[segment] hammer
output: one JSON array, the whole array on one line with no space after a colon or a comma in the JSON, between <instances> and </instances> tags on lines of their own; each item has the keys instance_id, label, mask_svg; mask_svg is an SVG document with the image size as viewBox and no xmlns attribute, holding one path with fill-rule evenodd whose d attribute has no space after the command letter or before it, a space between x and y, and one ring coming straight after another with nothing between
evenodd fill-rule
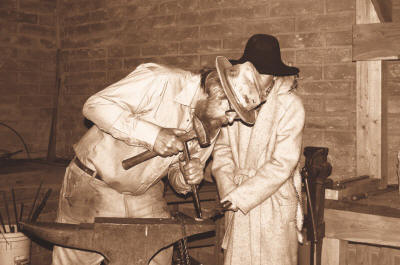
<instances>
[{"instance_id":1,"label":"hammer","mask_svg":"<svg viewBox=\"0 0 400 265\"><path fill-rule=\"evenodd\" d=\"M195 116L193 116L193 128L194 129L183 135L178 137L184 144L184 154L186 162L188 163L190 159L190 154L188 149L187 142L193 139L197 138L198 142L201 147L206 147L210 144L210 140L209 135L206 130L202 122ZM158 154L154 152L150 151L147 151L128 159L122 161L122 167L126 170L147 160L158 156ZM191 189L193 196L193 200L198 220L202 220L202 215L198 193L196 185L191 185Z\"/></svg>"},{"instance_id":2,"label":"hammer","mask_svg":"<svg viewBox=\"0 0 400 265\"><path fill-rule=\"evenodd\" d=\"M206 147L210 145L210 141L209 134L207 133L203 124L195 115L193 118L193 129L190 131L178 137L178 139L185 143L193 139L197 139L201 147ZM130 158L126 159L122 161L122 167L126 170L130 169L130 168L159 155L152 151L149 150Z\"/></svg>"}]
</instances>

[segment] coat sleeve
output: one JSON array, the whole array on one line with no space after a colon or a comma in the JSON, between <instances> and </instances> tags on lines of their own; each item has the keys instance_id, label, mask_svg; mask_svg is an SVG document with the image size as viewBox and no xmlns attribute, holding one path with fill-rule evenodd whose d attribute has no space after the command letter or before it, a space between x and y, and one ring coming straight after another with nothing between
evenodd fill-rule
<instances>
[{"instance_id":1,"label":"coat sleeve","mask_svg":"<svg viewBox=\"0 0 400 265\"><path fill-rule=\"evenodd\" d=\"M219 195L221 199L223 198L238 186L233 181L236 166L232 154L232 150L230 144L227 128L222 128L217 140L213 152L212 169L212 174L216 181Z\"/></svg>"},{"instance_id":2,"label":"coat sleeve","mask_svg":"<svg viewBox=\"0 0 400 265\"><path fill-rule=\"evenodd\" d=\"M157 75L151 70L151 66L141 65L133 72L123 79L90 97L84 105L83 110L84 116L105 132L122 141L129 145L135 145L144 146L149 149L152 150L156 138L161 128L153 123L140 119L140 115L145 113L150 110L157 107L160 101L162 91L166 85L166 78L162 75Z\"/></svg>"},{"instance_id":3,"label":"coat sleeve","mask_svg":"<svg viewBox=\"0 0 400 265\"><path fill-rule=\"evenodd\" d=\"M238 207L245 214L258 205L267 199L276 192L290 177L297 166L300 157L302 144L302 134L305 118L304 108L300 99L296 96L290 103L278 124L277 131L277 136L275 148L272 154L271 160L262 165L256 172L254 176L246 180L237 188L231 192L231 196Z\"/></svg>"}]
</instances>

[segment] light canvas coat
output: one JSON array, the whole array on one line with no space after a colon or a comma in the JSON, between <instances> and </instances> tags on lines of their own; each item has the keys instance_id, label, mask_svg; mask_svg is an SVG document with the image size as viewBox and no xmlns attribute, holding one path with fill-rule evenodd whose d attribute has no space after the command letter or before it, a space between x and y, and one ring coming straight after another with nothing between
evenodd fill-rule
<instances>
[{"instance_id":1,"label":"light canvas coat","mask_svg":"<svg viewBox=\"0 0 400 265\"><path fill-rule=\"evenodd\" d=\"M192 129L192 120L196 99L196 94L200 87L200 75L182 70L151 63L147 63L139 66L124 78L92 96L86 102L83 109L84 116L95 123L74 146L75 155L84 164L101 176L101 180L87 174L72 162L67 169L60 195L57 222L68 223L89 223L98 217L165 218L170 216L163 193L164 192L162 178L168 173L170 183L178 193L190 192L190 186L185 181L179 169L178 155L167 157L156 157L127 170L122 167L122 160L152 149L157 136L161 128L177 128L188 131ZM54 246L53 265L99 265L103 257L97 253ZM192 157L198 157L204 165L211 152L214 140L208 148L201 148L195 140L188 143ZM158 253L151 261L150 265L170 264L172 259L172 247Z\"/></svg>"},{"instance_id":2,"label":"light canvas coat","mask_svg":"<svg viewBox=\"0 0 400 265\"><path fill-rule=\"evenodd\" d=\"M214 149L212 171L217 183L221 199L229 194L240 210L236 212L227 212L226 219L226 231L222 246L226 249L224 265L297 265L298 232L301 228L303 219L300 203L300 194L301 181L298 169L298 164L301 152L302 137L305 115L303 106L299 97L289 91L291 83L285 83L278 79L259 113L254 127L249 127L239 122L227 127L222 130Z\"/></svg>"}]
</instances>

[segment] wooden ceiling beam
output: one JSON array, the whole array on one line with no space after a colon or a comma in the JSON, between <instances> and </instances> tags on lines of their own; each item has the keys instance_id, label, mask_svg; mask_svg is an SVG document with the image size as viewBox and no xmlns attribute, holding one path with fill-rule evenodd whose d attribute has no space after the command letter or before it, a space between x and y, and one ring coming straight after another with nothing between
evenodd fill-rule
<instances>
[{"instance_id":1,"label":"wooden ceiling beam","mask_svg":"<svg viewBox=\"0 0 400 265\"><path fill-rule=\"evenodd\" d=\"M379 18L381 23L390 22L392 22L392 0L371 0L372 3Z\"/></svg>"},{"instance_id":2,"label":"wooden ceiling beam","mask_svg":"<svg viewBox=\"0 0 400 265\"><path fill-rule=\"evenodd\" d=\"M400 23L375 23L371 24L359 24L353 25L353 42L352 51L353 61L383 60L396 60L400 58Z\"/></svg>"}]
</instances>

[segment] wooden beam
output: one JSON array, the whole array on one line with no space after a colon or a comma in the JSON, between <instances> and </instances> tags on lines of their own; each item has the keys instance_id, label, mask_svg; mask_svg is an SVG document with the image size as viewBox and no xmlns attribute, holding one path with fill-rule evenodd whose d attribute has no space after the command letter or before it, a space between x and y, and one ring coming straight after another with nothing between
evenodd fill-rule
<instances>
[{"instance_id":1,"label":"wooden beam","mask_svg":"<svg viewBox=\"0 0 400 265\"><path fill-rule=\"evenodd\" d=\"M325 237L355 242L372 244L396 247L400 247L400 228L399 223L400 219L391 217L360 213L348 211L329 209L325 209L324 216L326 228L325 233Z\"/></svg>"},{"instance_id":2,"label":"wooden beam","mask_svg":"<svg viewBox=\"0 0 400 265\"><path fill-rule=\"evenodd\" d=\"M357 110L357 175L368 175L372 178L381 178L382 159L382 124L381 119L382 111L381 92L382 76L381 71L382 65L382 61L371 61L367 62L357 62L357 85L356 83L357 96L356 102Z\"/></svg>"},{"instance_id":3,"label":"wooden beam","mask_svg":"<svg viewBox=\"0 0 400 265\"><path fill-rule=\"evenodd\" d=\"M379 23L381 22L378 17L374 7L372 4L371 0L356 0L356 24L364 24L375 23Z\"/></svg>"},{"instance_id":4,"label":"wooden beam","mask_svg":"<svg viewBox=\"0 0 400 265\"><path fill-rule=\"evenodd\" d=\"M387 22L392 22L392 1L390 0L371 0L377 14L379 18L382 23Z\"/></svg>"},{"instance_id":5,"label":"wooden beam","mask_svg":"<svg viewBox=\"0 0 400 265\"><path fill-rule=\"evenodd\" d=\"M373 178L383 178L382 173L382 100L382 61L357 61L357 80L356 89L357 97L356 101L357 111L357 123L356 127L357 141L357 175L369 175ZM380 22L370 0L356 0L356 24L376 23Z\"/></svg>"},{"instance_id":6,"label":"wooden beam","mask_svg":"<svg viewBox=\"0 0 400 265\"><path fill-rule=\"evenodd\" d=\"M400 23L374 23L372 24L365 24L353 25L353 49L352 51L353 61L380 60L394 59L396 60L400 58Z\"/></svg>"}]
</instances>

